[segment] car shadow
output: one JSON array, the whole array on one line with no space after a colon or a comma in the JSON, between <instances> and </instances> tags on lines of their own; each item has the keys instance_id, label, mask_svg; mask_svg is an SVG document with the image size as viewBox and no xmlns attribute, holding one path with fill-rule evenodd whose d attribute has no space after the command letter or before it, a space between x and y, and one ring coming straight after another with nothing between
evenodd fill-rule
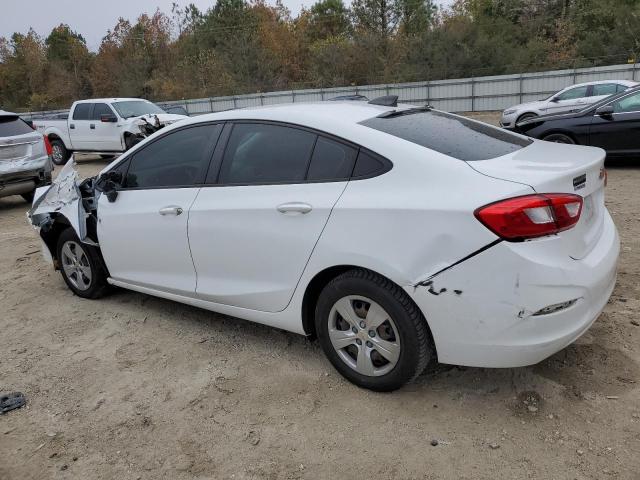
<instances>
[{"instance_id":1,"label":"car shadow","mask_svg":"<svg viewBox=\"0 0 640 480\"><path fill-rule=\"evenodd\" d=\"M622 351L603 347L615 343L609 337L605 313L587 335L588 341L580 340L540 363L529 367L496 369L467 367L433 363L414 381L397 392L400 396L417 394L425 396L445 394L456 399L490 399L509 404L515 415L528 415L542 411L545 400L555 395L565 402L590 400L599 396L621 395L634 388L640 380L640 365ZM145 315L151 318L160 314L177 328L195 331L205 339L210 336L225 337L252 350L264 344L277 351L277 356L298 364L309 362L310 370L320 368L333 373L343 388L356 388L336 373L326 359L318 342L297 334L155 297L119 289L109 296L112 302L144 306Z\"/></svg>"}]
</instances>

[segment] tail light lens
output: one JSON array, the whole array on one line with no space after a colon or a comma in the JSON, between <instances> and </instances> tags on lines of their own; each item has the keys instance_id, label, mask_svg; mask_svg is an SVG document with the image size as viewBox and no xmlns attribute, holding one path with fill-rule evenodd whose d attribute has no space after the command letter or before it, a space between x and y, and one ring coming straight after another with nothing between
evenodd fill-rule
<instances>
[{"instance_id":1,"label":"tail light lens","mask_svg":"<svg viewBox=\"0 0 640 480\"><path fill-rule=\"evenodd\" d=\"M490 230L503 239L510 241L522 241L527 239L550 235L572 228L579 220L582 211L583 201L581 196L570 194L536 194L512 198L496 202L477 209L474 213L477 219Z\"/></svg>"},{"instance_id":2,"label":"tail light lens","mask_svg":"<svg viewBox=\"0 0 640 480\"><path fill-rule=\"evenodd\" d=\"M43 135L44 143L47 155L51 156L53 153L52 147L48 137L44 136Z\"/></svg>"}]
</instances>

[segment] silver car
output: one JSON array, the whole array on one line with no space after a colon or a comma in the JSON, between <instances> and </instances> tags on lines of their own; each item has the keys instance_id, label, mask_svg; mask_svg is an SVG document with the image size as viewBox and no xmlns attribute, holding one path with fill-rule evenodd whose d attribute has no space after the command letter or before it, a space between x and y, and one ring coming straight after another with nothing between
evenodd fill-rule
<instances>
[{"instance_id":1,"label":"silver car","mask_svg":"<svg viewBox=\"0 0 640 480\"><path fill-rule=\"evenodd\" d=\"M638 82L623 80L604 80L572 85L542 100L520 104L510 107L503 112L500 123L504 127L514 127L518 122L541 115L560 113L582 108L595 103L609 96L639 85Z\"/></svg>"},{"instance_id":2,"label":"silver car","mask_svg":"<svg viewBox=\"0 0 640 480\"><path fill-rule=\"evenodd\" d=\"M0 110L0 197L15 195L21 195L26 201L31 202L36 188L51 184L51 179L53 167L51 160L51 146L43 135L35 131L16 114Z\"/></svg>"}]
</instances>

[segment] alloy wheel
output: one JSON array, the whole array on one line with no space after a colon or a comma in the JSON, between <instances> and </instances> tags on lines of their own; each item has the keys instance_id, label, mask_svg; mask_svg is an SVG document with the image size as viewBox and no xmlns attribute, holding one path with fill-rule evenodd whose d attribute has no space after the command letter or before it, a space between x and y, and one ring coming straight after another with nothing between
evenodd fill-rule
<instances>
[{"instance_id":1,"label":"alloy wheel","mask_svg":"<svg viewBox=\"0 0 640 480\"><path fill-rule=\"evenodd\" d=\"M61 261L64 272L70 283L79 290L85 291L90 287L92 278L92 272L88 257L82 247L76 241L66 241L61 250Z\"/></svg>"},{"instance_id":2,"label":"alloy wheel","mask_svg":"<svg viewBox=\"0 0 640 480\"><path fill-rule=\"evenodd\" d=\"M52 147L52 154L54 162L54 163L59 164L63 162L64 155L62 149L63 148L59 145L55 144Z\"/></svg>"},{"instance_id":3,"label":"alloy wheel","mask_svg":"<svg viewBox=\"0 0 640 480\"><path fill-rule=\"evenodd\" d=\"M377 303L363 296L350 295L341 298L333 306L330 312L328 322L328 334L332 344L340 359L352 369L365 376L381 376L391 372L398 362L401 350L400 339L396 325L387 312Z\"/></svg>"}]
</instances>

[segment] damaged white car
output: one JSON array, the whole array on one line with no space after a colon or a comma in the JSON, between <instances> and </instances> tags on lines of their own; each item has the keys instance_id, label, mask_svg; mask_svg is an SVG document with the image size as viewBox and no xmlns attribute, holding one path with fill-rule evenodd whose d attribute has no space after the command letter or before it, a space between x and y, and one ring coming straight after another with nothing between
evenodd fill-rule
<instances>
[{"instance_id":1,"label":"damaged white car","mask_svg":"<svg viewBox=\"0 0 640 480\"><path fill-rule=\"evenodd\" d=\"M395 389L419 375L430 361L481 367L514 367L536 363L578 339L598 317L614 288L619 245L617 230L604 204L605 171L603 150L533 140L468 119L424 107L397 104L397 96L368 102L330 102L238 110L201 116L166 128L139 144L94 177L80 182L69 164L49 190L39 189L31 214L48 254L72 291L83 298L98 298L111 284L318 338L329 360L342 375L359 386L380 391Z\"/></svg>"},{"instance_id":2,"label":"damaged white car","mask_svg":"<svg viewBox=\"0 0 640 480\"><path fill-rule=\"evenodd\" d=\"M53 162L59 165L65 164L73 152L94 153L106 156L111 156L128 150L143 139L168 125L189 118L185 115L169 114L156 105L146 100L131 98L109 98L84 100L75 102L68 114L64 114L51 118L36 119L32 121L34 128L48 138L53 150Z\"/></svg>"}]
</instances>

